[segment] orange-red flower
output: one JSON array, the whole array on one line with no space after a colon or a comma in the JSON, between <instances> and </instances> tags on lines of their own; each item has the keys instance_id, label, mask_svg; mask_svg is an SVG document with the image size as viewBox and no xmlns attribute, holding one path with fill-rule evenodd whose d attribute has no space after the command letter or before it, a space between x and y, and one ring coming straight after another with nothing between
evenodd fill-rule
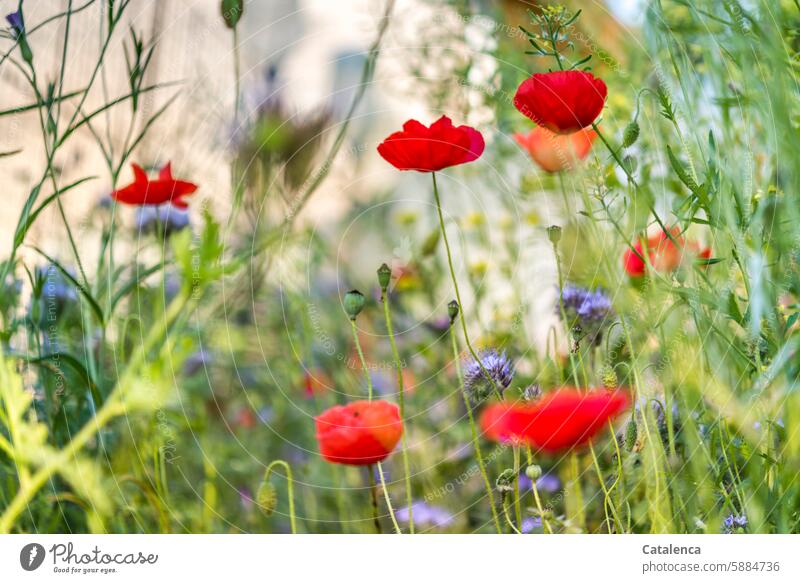
<instances>
[{"instance_id":1,"label":"orange-red flower","mask_svg":"<svg viewBox=\"0 0 800 583\"><path fill-rule=\"evenodd\" d=\"M474 161L482 155L485 145L484 140L480 132L466 125L454 126L448 116L443 116L428 127L415 120L410 120L405 123L402 131L396 132L387 137L377 148L380 155L399 170L414 170L420 172L431 172Z\"/></svg>"},{"instance_id":2,"label":"orange-red flower","mask_svg":"<svg viewBox=\"0 0 800 583\"><path fill-rule=\"evenodd\" d=\"M368 401L361 400L342 406L335 406L325 411L315 419L317 431L316 435L322 455L328 462L351 465L369 465L384 460L393 450L402 436L403 428L397 405L382 400Z\"/></svg>"},{"instance_id":3,"label":"orange-red flower","mask_svg":"<svg viewBox=\"0 0 800 583\"><path fill-rule=\"evenodd\" d=\"M632 245L636 252L629 248L623 253L623 267L628 274L633 277L640 277L645 275L647 266L642 258L647 257L657 272L672 272L679 268L688 254L703 259L709 259L712 253L710 248L701 249L697 242L691 241L687 243L678 226L669 228L669 235L663 230L645 240L640 239Z\"/></svg>"},{"instance_id":4,"label":"orange-red flower","mask_svg":"<svg viewBox=\"0 0 800 583\"><path fill-rule=\"evenodd\" d=\"M594 438L617 416L628 407L629 399L625 392L600 390L585 392L572 388L565 388L546 395L532 405L524 405L505 403L497 403L487 407L481 417L481 426L486 436L495 441L525 443L541 451L555 453L584 445Z\"/></svg>"},{"instance_id":5,"label":"orange-red flower","mask_svg":"<svg viewBox=\"0 0 800 583\"><path fill-rule=\"evenodd\" d=\"M593 129L583 129L568 135L557 134L541 126L537 126L527 134L514 134L515 139L519 145L526 149L531 158L545 171L551 173L574 169L579 161L585 159L591 149L593 141L598 136Z\"/></svg>"},{"instance_id":6,"label":"orange-red flower","mask_svg":"<svg viewBox=\"0 0 800 583\"><path fill-rule=\"evenodd\" d=\"M145 171L138 164L132 164L134 175L134 182L120 189L116 190L111 194L112 198L122 203L133 205L159 205L169 202L177 208L185 209L189 204L183 199L197 190L198 186L190 182L176 179L172 176L171 163L168 162L160 171L157 179L149 179Z\"/></svg>"},{"instance_id":7,"label":"orange-red flower","mask_svg":"<svg viewBox=\"0 0 800 583\"><path fill-rule=\"evenodd\" d=\"M602 111L607 95L607 88L604 82L587 72L572 70L535 74L520 85L514 97L514 105L522 113L541 126L559 134L569 134L591 125Z\"/></svg>"}]
</instances>

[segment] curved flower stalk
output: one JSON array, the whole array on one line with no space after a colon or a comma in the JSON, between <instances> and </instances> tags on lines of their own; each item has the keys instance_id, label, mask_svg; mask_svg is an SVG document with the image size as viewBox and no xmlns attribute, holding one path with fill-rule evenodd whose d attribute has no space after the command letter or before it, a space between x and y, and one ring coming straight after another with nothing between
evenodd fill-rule
<instances>
[{"instance_id":1,"label":"curved flower stalk","mask_svg":"<svg viewBox=\"0 0 800 583\"><path fill-rule=\"evenodd\" d=\"M283 467L286 473L289 509L290 524L292 534L297 534L297 530L294 499L293 477L290 465L285 460L273 460L266 468L263 477L262 482L257 494L257 502L270 514L274 509L275 504L274 493L274 489L269 481L270 475L274 467L279 466Z\"/></svg>"}]
</instances>

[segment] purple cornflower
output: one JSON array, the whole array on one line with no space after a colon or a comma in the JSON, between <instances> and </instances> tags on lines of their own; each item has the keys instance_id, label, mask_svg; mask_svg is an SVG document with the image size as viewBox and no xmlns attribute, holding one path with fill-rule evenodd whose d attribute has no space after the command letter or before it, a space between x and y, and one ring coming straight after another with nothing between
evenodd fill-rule
<instances>
[{"instance_id":1,"label":"purple cornflower","mask_svg":"<svg viewBox=\"0 0 800 583\"><path fill-rule=\"evenodd\" d=\"M15 37L19 37L20 34L24 33L25 29L23 16L21 10L7 14L5 18L13 32Z\"/></svg>"},{"instance_id":2,"label":"purple cornflower","mask_svg":"<svg viewBox=\"0 0 800 583\"><path fill-rule=\"evenodd\" d=\"M505 352L501 353L494 349L482 351L479 355L480 362L470 358L465 367L464 374L464 384L466 392L476 404L493 394L495 388L501 393L511 384L515 372L514 365ZM488 375L489 379L484 373L484 369Z\"/></svg>"},{"instance_id":3,"label":"purple cornflower","mask_svg":"<svg viewBox=\"0 0 800 583\"><path fill-rule=\"evenodd\" d=\"M537 489L541 492L555 493L561 489L561 480L555 475L546 473L537 479L536 483Z\"/></svg>"},{"instance_id":4,"label":"purple cornflower","mask_svg":"<svg viewBox=\"0 0 800 583\"><path fill-rule=\"evenodd\" d=\"M536 487L539 492L553 493L559 491L561 488L561 483L558 477L552 474L542 474L536 481ZM521 493L522 493L532 490L533 482L524 472L519 474L519 488Z\"/></svg>"},{"instance_id":5,"label":"purple cornflower","mask_svg":"<svg viewBox=\"0 0 800 583\"><path fill-rule=\"evenodd\" d=\"M745 529L748 523L747 518L744 514L740 515L731 514L725 518L723 522L723 532L727 534L731 534L735 532L740 529Z\"/></svg>"},{"instance_id":6,"label":"purple cornflower","mask_svg":"<svg viewBox=\"0 0 800 583\"><path fill-rule=\"evenodd\" d=\"M190 221L188 211L180 209L170 204L165 204L156 206L142 206L137 209L136 221L138 232L145 232L150 231L157 232L163 231L167 236L181 230L189 226Z\"/></svg>"},{"instance_id":7,"label":"purple cornflower","mask_svg":"<svg viewBox=\"0 0 800 583\"><path fill-rule=\"evenodd\" d=\"M534 530L542 526L542 522L541 518L537 517L527 517L522 520L520 527L520 531L524 534L529 534Z\"/></svg>"},{"instance_id":8,"label":"purple cornflower","mask_svg":"<svg viewBox=\"0 0 800 583\"><path fill-rule=\"evenodd\" d=\"M609 323L613 313L610 298L600 289L593 291L568 283L563 289L561 298L568 325L573 329L577 329L594 344L600 343L602 335L602 329ZM557 304L556 309L557 314L561 315L561 306Z\"/></svg>"},{"instance_id":9,"label":"purple cornflower","mask_svg":"<svg viewBox=\"0 0 800 583\"><path fill-rule=\"evenodd\" d=\"M416 525L426 527L432 527L443 528L451 525L455 520L453 515L445 509L440 507L430 505L423 501L419 500L412 503L413 518ZM408 506L396 510L396 516L398 520L408 523L409 518Z\"/></svg>"}]
</instances>

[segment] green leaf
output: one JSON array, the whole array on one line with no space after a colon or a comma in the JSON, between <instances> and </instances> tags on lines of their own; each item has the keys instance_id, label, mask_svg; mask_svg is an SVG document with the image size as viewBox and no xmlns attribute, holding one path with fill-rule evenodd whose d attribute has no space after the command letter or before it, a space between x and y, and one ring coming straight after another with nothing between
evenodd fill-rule
<instances>
[{"instance_id":1,"label":"green leaf","mask_svg":"<svg viewBox=\"0 0 800 583\"><path fill-rule=\"evenodd\" d=\"M31 192L23 208L14 237L14 248L20 247L28 231L41 212L61 195L84 183L97 177L91 177L85 177L58 190L46 198L35 210L31 210L38 197L41 185L37 185Z\"/></svg>"},{"instance_id":2,"label":"green leaf","mask_svg":"<svg viewBox=\"0 0 800 583\"><path fill-rule=\"evenodd\" d=\"M77 281L74 276L57 261L35 246L30 246L36 251L56 267L67 280L75 286L78 291L86 300L90 307L94 312L102 326L105 322L103 311L95 299L88 290Z\"/></svg>"}]
</instances>

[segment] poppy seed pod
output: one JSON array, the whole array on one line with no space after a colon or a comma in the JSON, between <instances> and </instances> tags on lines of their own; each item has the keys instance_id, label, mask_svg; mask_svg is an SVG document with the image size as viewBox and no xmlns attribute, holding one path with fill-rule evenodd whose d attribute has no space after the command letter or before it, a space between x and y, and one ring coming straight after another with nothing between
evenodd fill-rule
<instances>
[{"instance_id":1,"label":"poppy seed pod","mask_svg":"<svg viewBox=\"0 0 800 583\"><path fill-rule=\"evenodd\" d=\"M384 293L387 289L391 280L391 274L392 276L391 268L384 262L377 271L378 279L381 288Z\"/></svg>"},{"instance_id":2,"label":"poppy seed pod","mask_svg":"<svg viewBox=\"0 0 800 583\"><path fill-rule=\"evenodd\" d=\"M243 0L221 0L221 15L227 27L231 29L235 28L243 14L244 4Z\"/></svg>"},{"instance_id":3,"label":"poppy seed pod","mask_svg":"<svg viewBox=\"0 0 800 583\"><path fill-rule=\"evenodd\" d=\"M363 294L357 290L351 290L344 295L344 307L346 312L351 320L355 320L363 309L365 304L365 298Z\"/></svg>"},{"instance_id":4,"label":"poppy seed pod","mask_svg":"<svg viewBox=\"0 0 800 583\"><path fill-rule=\"evenodd\" d=\"M448 314L450 319L451 325L455 321L459 314L460 309L457 300L453 300L448 303Z\"/></svg>"},{"instance_id":5,"label":"poppy seed pod","mask_svg":"<svg viewBox=\"0 0 800 583\"><path fill-rule=\"evenodd\" d=\"M562 231L561 227L556 225L551 226L547 227L547 231L548 237L551 243L555 245L560 241L561 237L561 231Z\"/></svg>"}]
</instances>

